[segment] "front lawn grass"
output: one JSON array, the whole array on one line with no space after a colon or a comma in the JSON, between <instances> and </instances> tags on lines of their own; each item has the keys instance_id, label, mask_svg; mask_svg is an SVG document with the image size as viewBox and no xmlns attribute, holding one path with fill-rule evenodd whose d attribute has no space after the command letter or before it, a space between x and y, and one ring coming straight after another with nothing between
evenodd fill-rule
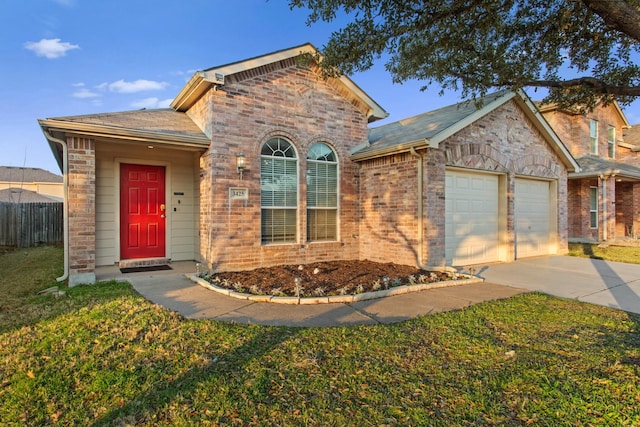
<instances>
[{"instance_id":1,"label":"front lawn grass","mask_svg":"<svg viewBox=\"0 0 640 427\"><path fill-rule=\"evenodd\" d=\"M41 262L20 275L15 283L2 282L1 292L8 287L26 287L7 307L15 311L20 304L29 307L14 325L8 318L0 331L0 420L6 425L163 425L170 426L215 425L350 425L365 426L398 425L472 426L479 425L639 425L640 417L640 318L625 312L534 293L390 325L326 328L263 327L204 320L189 320L146 301L127 284L109 283L71 288L64 297L33 296L38 287L52 286L57 271L36 287L28 272L36 273ZM34 248L28 256L60 257L60 249Z\"/></svg>"},{"instance_id":2,"label":"front lawn grass","mask_svg":"<svg viewBox=\"0 0 640 427\"><path fill-rule=\"evenodd\" d=\"M573 256L590 258L595 259L601 259L609 261L640 264L640 246L624 246L606 245L586 243L570 243L568 255Z\"/></svg>"}]
</instances>

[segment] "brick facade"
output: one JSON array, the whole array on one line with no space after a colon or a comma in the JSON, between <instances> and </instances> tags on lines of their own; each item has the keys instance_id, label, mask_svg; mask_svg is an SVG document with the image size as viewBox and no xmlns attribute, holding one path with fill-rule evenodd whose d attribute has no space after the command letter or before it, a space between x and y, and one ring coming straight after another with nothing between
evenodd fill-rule
<instances>
[{"instance_id":1,"label":"brick facade","mask_svg":"<svg viewBox=\"0 0 640 427\"><path fill-rule=\"evenodd\" d=\"M557 200L564 201L567 195L566 169L559 158L549 147L546 141L512 100L500 107L441 143L439 149L428 149L417 152L424 160L423 184L424 234L424 265L443 266L445 262L445 176L447 166L478 171L496 172L507 176L506 243L507 260L514 260L515 237L514 198L516 177L534 177L547 179L557 182ZM417 171L419 159L409 153L403 153L361 162L360 179L361 205L360 242L361 258L379 261L392 261L415 264L419 256L417 205ZM567 209L564 203L559 203L557 222L559 252L566 252L568 235L567 230Z\"/></svg>"},{"instance_id":2,"label":"brick facade","mask_svg":"<svg viewBox=\"0 0 640 427\"><path fill-rule=\"evenodd\" d=\"M613 104L606 107L598 107L591 112L584 114L576 114L561 110L543 110L543 114L556 133L570 151L574 157L578 158L589 155L593 155L590 151L590 120L596 120L598 124L598 130L597 157L610 158L608 154L608 126L614 126L617 142L621 141L625 124L617 108ZM637 153L632 153L628 149L617 145L614 159L619 160L637 157Z\"/></svg>"},{"instance_id":3,"label":"brick facade","mask_svg":"<svg viewBox=\"0 0 640 427\"><path fill-rule=\"evenodd\" d=\"M211 90L190 109L189 114L212 140L211 148L201 157L200 170L201 256L210 268L236 270L281 264L304 263L320 260L358 259L358 166L351 162L349 150L367 140L367 112L363 104L347 97L340 87L331 81L321 80L313 70L299 66L293 58L230 76L221 90ZM272 137L284 137L296 148L298 165L298 242L293 244L262 245L260 223L260 152L262 145ZM339 240L335 242L308 242L306 236L306 156L311 146L317 142L326 143L334 149L338 158L339 178ZM249 201L229 200L229 189L235 187L248 188ZM241 153L246 156L247 169L241 178L236 172L236 156Z\"/></svg>"},{"instance_id":4,"label":"brick facade","mask_svg":"<svg viewBox=\"0 0 640 427\"><path fill-rule=\"evenodd\" d=\"M96 181L95 170L95 141L87 138L69 137L67 141L68 145L68 175L69 197L67 201L68 205L69 225L68 237L69 251L69 285L71 286L82 283L95 283L95 233L96 229L95 216L95 187Z\"/></svg>"},{"instance_id":5,"label":"brick facade","mask_svg":"<svg viewBox=\"0 0 640 427\"><path fill-rule=\"evenodd\" d=\"M132 162L148 157L147 148L154 148L154 162L166 166L173 176L170 216L178 218L177 212L186 211L180 220L185 229L192 227L193 234L176 243L191 248L198 246L193 255L210 270L240 270L284 264L303 264L318 261L361 259L402 264L441 267L446 263L445 231L446 227L445 185L448 168L499 174L501 255L505 262L516 258L515 203L516 178L533 178L548 181L553 205L550 233L554 234L551 252L565 253L568 239L567 166L572 160L553 151L551 137L541 129L525 100L506 97L481 118L467 124L460 130L439 143L438 148L422 148L409 152L397 150L395 145L377 157L351 155L369 144L369 117L381 118L387 113L343 79L322 79L314 66L303 66L292 57L268 63L250 60L251 66L235 68L224 76L224 84L211 84L188 100L183 109L167 120L187 120L174 133L199 139L187 141L194 157L175 156L171 153L186 149L181 142L161 147L118 144L99 145L98 211L96 215L96 142L92 139L69 137L69 237L70 283L92 283L95 279L97 227L104 248L99 262L117 262L118 209L110 209L117 204L117 165L125 158ZM261 237L261 148L274 137L285 138L295 148L297 163L297 241L285 244L263 244ZM338 240L312 243L307 236L307 154L314 143L323 143L335 150L338 166ZM132 126L157 126L156 121L139 117L126 124ZM231 198L231 189L247 189L247 200ZM243 153L247 168L240 175L236 169L236 159ZM640 198L640 192L633 189L633 198ZM189 212L182 202L194 208ZM114 233L113 242L108 239L109 233Z\"/></svg>"},{"instance_id":6,"label":"brick facade","mask_svg":"<svg viewBox=\"0 0 640 427\"><path fill-rule=\"evenodd\" d=\"M381 262L395 262L408 265L419 265L420 249L418 245L419 225L417 210L418 203L417 166L418 159L409 153L402 153L361 162L360 174L360 258ZM417 154L424 155L426 150L422 150ZM424 193L429 194L428 188Z\"/></svg>"},{"instance_id":7,"label":"brick facade","mask_svg":"<svg viewBox=\"0 0 640 427\"><path fill-rule=\"evenodd\" d=\"M640 209L634 198L635 188L638 184L634 181L621 180L615 173L616 166L611 166L599 171L594 171L586 176L577 175L569 178L568 208L570 221L569 236L572 240L600 241L619 238L632 237L639 226L637 213ZM600 106L585 114L579 114L557 109L543 109L543 115L579 163L581 158L593 157L628 165L640 166L639 152L635 152L623 143L623 133L627 122L614 104L604 107ZM598 195L598 228L590 228L590 187L597 187ZM597 153L592 153L590 146L590 120L596 120L598 125ZM614 156L609 156L608 130L610 126L614 127L616 144Z\"/></svg>"}]
</instances>

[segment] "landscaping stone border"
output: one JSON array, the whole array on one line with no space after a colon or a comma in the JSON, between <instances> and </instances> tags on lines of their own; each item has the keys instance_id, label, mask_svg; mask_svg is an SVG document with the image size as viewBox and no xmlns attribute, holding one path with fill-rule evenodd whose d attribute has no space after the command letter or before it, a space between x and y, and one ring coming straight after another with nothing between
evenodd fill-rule
<instances>
[{"instance_id":1,"label":"landscaping stone border","mask_svg":"<svg viewBox=\"0 0 640 427\"><path fill-rule=\"evenodd\" d=\"M404 285L382 290L357 294L329 296L315 297L286 297L266 295L256 295L236 292L229 289L220 287L213 284L195 274L186 274L185 276L192 281L208 289L229 297L256 302L265 302L281 304L298 305L306 305L336 303L350 303L421 291L431 289L449 287L469 284L482 283L484 279L476 276L466 275L466 279L461 279L430 283L417 284L413 285Z\"/></svg>"}]
</instances>

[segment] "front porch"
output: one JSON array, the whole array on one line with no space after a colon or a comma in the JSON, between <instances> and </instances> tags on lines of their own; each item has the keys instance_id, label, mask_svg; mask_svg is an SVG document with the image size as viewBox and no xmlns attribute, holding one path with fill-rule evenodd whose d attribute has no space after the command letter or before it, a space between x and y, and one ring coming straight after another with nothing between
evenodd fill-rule
<instances>
[{"instance_id":1,"label":"front porch","mask_svg":"<svg viewBox=\"0 0 640 427\"><path fill-rule=\"evenodd\" d=\"M632 242L640 237L640 168L609 160L589 156L577 159L582 169L580 173L569 174L568 190L569 242L580 242L627 241Z\"/></svg>"}]
</instances>

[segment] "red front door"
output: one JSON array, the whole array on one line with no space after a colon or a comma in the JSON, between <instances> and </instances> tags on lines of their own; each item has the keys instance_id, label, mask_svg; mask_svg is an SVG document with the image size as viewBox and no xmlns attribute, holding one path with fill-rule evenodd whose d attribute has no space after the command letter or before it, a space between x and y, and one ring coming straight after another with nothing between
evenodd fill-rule
<instances>
[{"instance_id":1,"label":"red front door","mask_svg":"<svg viewBox=\"0 0 640 427\"><path fill-rule=\"evenodd\" d=\"M160 166L121 164L120 169L120 233L121 259L165 257L165 219L166 215L165 188L165 168Z\"/></svg>"}]
</instances>

